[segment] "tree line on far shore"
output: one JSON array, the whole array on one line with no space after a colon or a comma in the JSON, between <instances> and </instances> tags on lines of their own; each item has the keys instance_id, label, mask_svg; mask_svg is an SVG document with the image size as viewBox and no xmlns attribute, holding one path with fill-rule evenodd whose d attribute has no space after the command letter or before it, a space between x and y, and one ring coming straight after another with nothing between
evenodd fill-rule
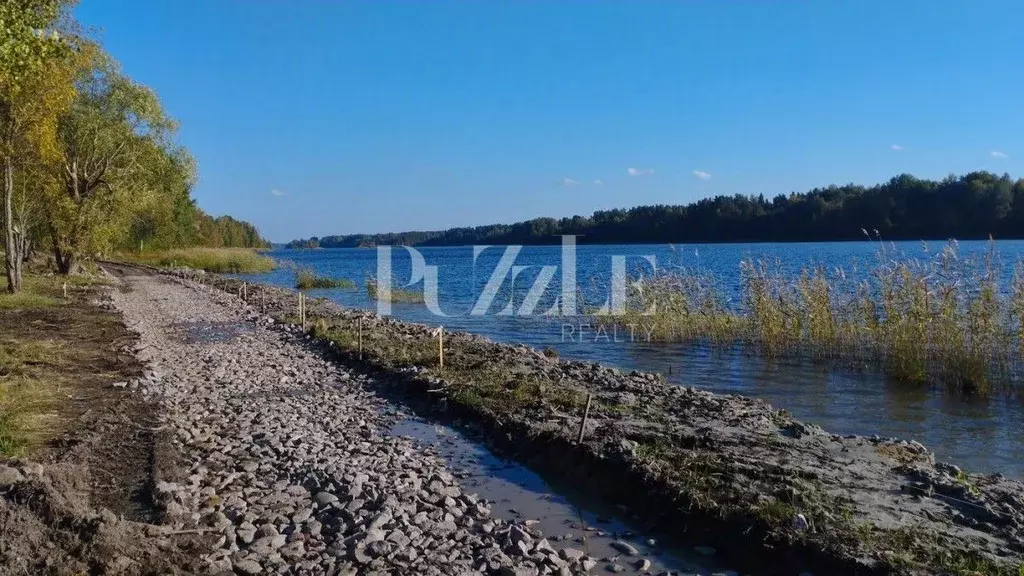
<instances>
[{"instance_id":1,"label":"tree line on far shore","mask_svg":"<svg viewBox=\"0 0 1024 576\"><path fill-rule=\"evenodd\" d=\"M176 140L177 123L165 113L155 92L126 76L113 58L76 23L71 12L73 0L5 0L0 3L0 145L0 171L4 175L0 219L8 291L20 289L23 263L34 253L51 254L57 272L66 274L76 269L81 259L122 250L159 249L200 245L247 247L268 247L253 225L227 217L214 218L200 211L190 193L196 181L195 160Z\"/></svg>"},{"instance_id":2,"label":"tree line on far shore","mask_svg":"<svg viewBox=\"0 0 1024 576\"><path fill-rule=\"evenodd\" d=\"M558 244L558 235L577 234L581 243L668 243L794 241L838 241L864 239L866 233L889 240L1004 238L1024 238L1024 180L980 171L960 176L951 175L938 182L903 174L876 186L837 185L771 198L740 194L702 199L687 205L659 205L598 211L589 216L562 218L539 218L517 223L458 228L441 231L421 231L379 234L358 234L296 240L286 245L291 248L370 247L380 245L434 246L488 244Z\"/></svg>"}]
</instances>

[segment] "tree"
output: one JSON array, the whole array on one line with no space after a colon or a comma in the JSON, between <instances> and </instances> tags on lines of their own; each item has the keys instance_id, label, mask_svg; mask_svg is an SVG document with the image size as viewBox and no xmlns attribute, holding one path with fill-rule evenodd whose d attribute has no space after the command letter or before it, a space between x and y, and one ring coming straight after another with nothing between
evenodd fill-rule
<instances>
[{"instance_id":1,"label":"tree","mask_svg":"<svg viewBox=\"0 0 1024 576\"><path fill-rule=\"evenodd\" d=\"M27 199L15 210L15 175L20 160L28 164L33 158L45 161L54 148L56 119L69 99L70 83L62 72L63 60L69 53L70 44L56 29L68 2L64 0L4 0L0 5L0 27L5 35L0 40L0 161L3 165L3 208L5 267L8 291L17 292L21 285L21 268L29 239Z\"/></svg>"},{"instance_id":2,"label":"tree","mask_svg":"<svg viewBox=\"0 0 1024 576\"><path fill-rule=\"evenodd\" d=\"M62 181L61 192L48 203L51 242L58 271L64 274L71 272L77 259L89 250L109 249L136 205L144 203L160 174L173 143L171 139L176 129L175 123L166 116L154 92L124 76L113 61L92 45L87 50L90 64L83 67L76 81L77 97L60 124L59 134L62 154L59 176Z\"/></svg>"},{"instance_id":3,"label":"tree","mask_svg":"<svg viewBox=\"0 0 1024 576\"><path fill-rule=\"evenodd\" d=\"M641 243L863 240L865 230L889 240L910 239L983 239L993 235L1002 238L1024 238L1024 181L980 171L959 176L952 175L940 181L923 180L904 174L876 186L834 185L802 193L780 194L768 201L762 194L722 196L701 199L686 206L641 206L625 210L600 210L588 217L578 216L556 220L541 218L524 222L439 231L327 236L316 239L316 245L323 248L395 244L416 245L526 244L551 243L556 235L579 234L583 243ZM302 248L313 242L300 239L289 243L288 247Z\"/></svg>"}]
</instances>

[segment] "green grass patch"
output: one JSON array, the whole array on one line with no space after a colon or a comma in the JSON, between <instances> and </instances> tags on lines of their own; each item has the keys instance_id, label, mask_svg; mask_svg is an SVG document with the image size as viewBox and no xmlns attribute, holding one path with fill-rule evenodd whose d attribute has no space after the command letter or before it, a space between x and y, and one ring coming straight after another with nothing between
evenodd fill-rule
<instances>
[{"instance_id":1,"label":"green grass patch","mask_svg":"<svg viewBox=\"0 0 1024 576\"><path fill-rule=\"evenodd\" d=\"M106 283L106 279L100 276L85 274L67 276L26 274L23 278L22 288L18 293L12 294L5 291L0 291L0 310L35 310L55 307L64 304L63 296L65 284L70 295L75 290L87 286Z\"/></svg>"},{"instance_id":2,"label":"green grass patch","mask_svg":"<svg viewBox=\"0 0 1024 576\"><path fill-rule=\"evenodd\" d=\"M389 300L393 303L424 303L424 298L423 293L419 291L391 287ZM378 286L376 281L372 280L368 280L366 284L367 292L371 300L377 301L384 296Z\"/></svg>"},{"instance_id":3,"label":"green grass patch","mask_svg":"<svg viewBox=\"0 0 1024 576\"><path fill-rule=\"evenodd\" d=\"M45 295L23 290L15 294L11 294L6 292L0 293L0 309L14 310L27 309L37 309L57 306L61 304L60 299Z\"/></svg>"},{"instance_id":4,"label":"green grass patch","mask_svg":"<svg viewBox=\"0 0 1024 576\"><path fill-rule=\"evenodd\" d=\"M345 278L332 278L323 276L319 276L312 270L303 268L296 271L296 288L300 290L341 288L346 289L356 288L356 284L352 280Z\"/></svg>"},{"instance_id":5,"label":"green grass patch","mask_svg":"<svg viewBox=\"0 0 1024 576\"><path fill-rule=\"evenodd\" d=\"M392 368L415 366L426 368L429 374L443 378L447 385L442 391L450 401L471 409L498 415L509 415L521 410L542 410L550 413L573 414L581 413L586 402L586 392L565 384L532 376L527 377L506 367L472 358L459 349L446 346L444 368L439 367L439 347L437 338L429 335L415 336L399 336L367 327L363 332L362 351L364 358ZM358 327L354 322L340 323L334 319L330 324L322 319L311 320L311 330L315 336L332 341L340 349L355 354L359 349Z\"/></svg>"},{"instance_id":6,"label":"green grass patch","mask_svg":"<svg viewBox=\"0 0 1024 576\"><path fill-rule=\"evenodd\" d=\"M268 272L275 269L276 261L254 249L240 248L211 248L197 247L195 248L177 249L159 252L127 253L118 254L117 258L126 262L139 263L161 268L186 267L203 270L213 273L259 273Z\"/></svg>"}]
</instances>

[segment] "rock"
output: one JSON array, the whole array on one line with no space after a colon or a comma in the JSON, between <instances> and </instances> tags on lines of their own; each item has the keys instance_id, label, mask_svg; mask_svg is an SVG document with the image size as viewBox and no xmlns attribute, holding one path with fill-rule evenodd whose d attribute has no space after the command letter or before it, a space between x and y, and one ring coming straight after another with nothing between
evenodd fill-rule
<instances>
[{"instance_id":1,"label":"rock","mask_svg":"<svg viewBox=\"0 0 1024 576\"><path fill-rule=\"evenodd\" d=\"M610 546L616 550L628 556L639 556L639 551L635 547L630 544L626 542L621 540L610 542Z\"/></svg>"},{"instance_id":2,"label":"rock","mask_svg":"<svg viewBox=\"0 0 1024 576\"><path fill-rule=\"evenodd\" d=\"M4 465L0 465L0 487L2 487L18 483L23 481L24 477L18 469Z\"/></svg>"},{"instance_id":3,"label":"rock","mask_svg":"<svg viewBox=\"0 0 1024 576\"><path fill-rule=\"evenodd\" d=\"M275 536L267 536L256 539L248 548L251 552L260 556L268 556L272 553L286 544L286 537L283 535L277 535Z\"/></svg>"},{"instance_id":4,"label":"rock","mask_svg":"<svg viewBox=\"0 0 1024 576\"><path fill-rule=\"evenodd\" d=\"M533 539L532 536L523 529L515 525L510 528L509 537L514 544L524 543L531 544Z\"/></svg>"},{"instance_id":5,"label":"rock","mask_svg":"<svg viewBox=\"0 0 1024 576\"><path fill-rule=\"evenodd\" d=\"M796 514L793 519L792 522L793 529L799 532L804 532L810 527L804 515L802 514Z\"/></svg>"},{"instance_id":6,"label":"rock","mask_svg":"<svg viewBox=\"0 0 1024 576\"><path fill-rule=\"evenodd\" d=\"M561 557L567 561L571 562L575 562L579 560L584 556L584 552L580 550L572 548L563 548L559 553Z\"/></svg>"},{"instance_id":7,"label":"rock","mask_svg":"<svg viewBox=\"0 0 1024 576\"><path fill-rule=\"evenodd\" d=\"M248 544L254 540L257 530L251 523L243 522L235 531L237 536L243 543Z\"/></svg>"},{"instance_id":8,"label":"rock","mask_svg":"<svg viewBox=\"0 0 1024 576\"><path fill-rule=\"evenodd\" d=\"M326 492L320 492L315 495L313 500L321 507L329 505L339 501L338 497L336 495Z\"/></svg>"},{"instance_id":9,"label":"rock","mask_svg":"<svg viewBox=\"0 0 1024 576\"><path fill-rule=\"evenodd\" d=\"M249 559L244 559L233 563L233 569L238 574L249 576L261 574L263 570L262 566L256 561Z\"/></svg>"}]
</instances>

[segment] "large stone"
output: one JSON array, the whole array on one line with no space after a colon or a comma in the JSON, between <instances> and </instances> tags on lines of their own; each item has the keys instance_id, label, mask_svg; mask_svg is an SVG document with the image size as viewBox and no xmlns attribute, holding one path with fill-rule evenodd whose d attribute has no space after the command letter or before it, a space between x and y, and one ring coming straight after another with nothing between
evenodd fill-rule
<instances>
[{"instance_id":1,"label":"large stone","mask_svg":"<svg viewBox=\"0 0 1024 576\"><path fill-rule=\"evenodd\" d=\"M233 568L236 573L241 575L252 576L260 574L263 572L262 566L257 562L251 559L244 559L233 563Z\"/></svg>"},{"instance_id":2,"label":"large stone","mask_svg":"<svg viewBox=\"0 0 1024 576\"><path fill-rule=\"evenodd\" d=\"M636 548L627 542L619 540L610 543L610 546L620 552L629 556L638 556L639 552Z\"/></svg>"},{"instance_id":3,"label":"large stone","mask_svg":"<svg viewBox=\"0 0 1024 576\"><path fill-rule=\"evenodd\" d=\"M2 487L18 483L24 480L24 476L17 469L4 465L0 465L0 487Z\"/></svg>"}]
</instances>

